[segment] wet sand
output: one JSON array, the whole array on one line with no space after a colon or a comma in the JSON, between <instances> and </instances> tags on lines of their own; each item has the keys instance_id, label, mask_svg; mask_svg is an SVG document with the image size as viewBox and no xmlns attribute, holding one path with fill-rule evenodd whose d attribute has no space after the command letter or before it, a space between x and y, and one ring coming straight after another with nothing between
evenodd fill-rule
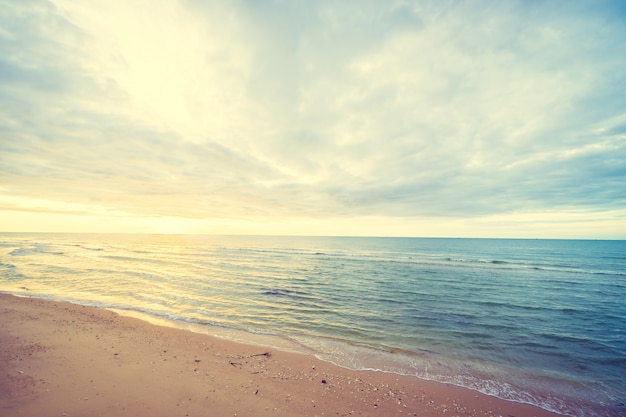
<instances>
[{"instance_id":1,"label":"wet sand","mask_svg":"<svg viewBox=\"0 0 626 417\"><path fill-rule=\"evenodd\" d=\"M349 370L321 361L310 355L273 350L258 346L237 343L190 331L151 324L135 318L121 316L109 310L33 298L21 298L0 293L0 415L8 417L29 416L349 416L462 416L545 417L557 415L533 406L505 401L455 386L379 372Z\"/></svg>"}]
</instances>

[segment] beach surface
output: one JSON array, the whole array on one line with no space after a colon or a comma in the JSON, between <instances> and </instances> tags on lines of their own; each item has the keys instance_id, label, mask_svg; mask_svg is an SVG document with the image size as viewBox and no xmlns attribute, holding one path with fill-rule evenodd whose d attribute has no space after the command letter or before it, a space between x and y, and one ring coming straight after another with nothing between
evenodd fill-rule
<instances>
[{"instance_id":1,"label":"beach surface","mask_svg":"<svg viewBox=\"0 0 626 417\"><path fill-rule=\"evenodd\" d=\"M533 406L510 402L455 386L382 372L349 370L321 361L310 355L276 350L254 345L242 344L187 330L153 324L107 310L54 301L0 294L2 321L0 328L0 415L8 417L29 416L360 416L464 416L543 417L558 415Z\"/></svg>"}]
</instances>

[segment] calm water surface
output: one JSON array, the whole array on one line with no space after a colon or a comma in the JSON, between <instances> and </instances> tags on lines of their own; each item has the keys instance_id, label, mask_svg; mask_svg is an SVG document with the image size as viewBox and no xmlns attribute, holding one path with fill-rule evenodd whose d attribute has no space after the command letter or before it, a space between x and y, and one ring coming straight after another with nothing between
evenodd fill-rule
<instances>
[{"instance_id":1,"label":"calm water surface","mask_svg":"<svg viewBox=\"0 0 626 417\"><path fill-rule=\"evenodd\" d=\"M251 339L311 352L323 359L354 369L376 369L461 385L506 399L534 404L563 414L577 416L626 416L626 241L300 237L229 237L225 236L0 234L0 291L75 302L143 314L224 337Z\"/></svg>"}]
</instances>

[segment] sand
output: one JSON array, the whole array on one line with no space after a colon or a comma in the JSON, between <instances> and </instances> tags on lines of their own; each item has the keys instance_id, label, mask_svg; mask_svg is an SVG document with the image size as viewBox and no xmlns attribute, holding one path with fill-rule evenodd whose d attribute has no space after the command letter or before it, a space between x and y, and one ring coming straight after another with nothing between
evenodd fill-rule
<instances>
[{"instance_id":1,"label":"sand","mask_svg":"<svg viewBox=\"0 0 626 417\"><path fill-rule=\"evenodd\" d=\"M263 347L237 343L186 330L156 325L107 310L33 298L21 298L0 293L0 415L8 417L29 416L362 416L471 416L557 416L534 406L505 401L455 386L379 372L349 370L321 361L310 355L272 350Z\"/></svg>"}]
</instances>

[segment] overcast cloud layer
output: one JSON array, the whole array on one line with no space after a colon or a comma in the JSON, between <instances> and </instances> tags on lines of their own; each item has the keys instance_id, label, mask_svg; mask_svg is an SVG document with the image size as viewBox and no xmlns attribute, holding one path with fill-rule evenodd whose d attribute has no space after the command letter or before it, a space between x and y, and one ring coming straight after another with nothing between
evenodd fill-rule
<instances>
[{"instance_id":1,"label":"overcast cloud layer","mask_svg":"<svg viewBox=\"0 0 626 417\"><path fill-rule=\"evenodd\" d=\"M101 211L136 216L166 216L196 219L338 219L355 217L473 219L490 216L550 213L556 219L574 214L626 224L626 6L620 1L266 1L152 0L148 1L0 0L0 209L12 211L92 214Z\"/></svg>"}]
</instances>

